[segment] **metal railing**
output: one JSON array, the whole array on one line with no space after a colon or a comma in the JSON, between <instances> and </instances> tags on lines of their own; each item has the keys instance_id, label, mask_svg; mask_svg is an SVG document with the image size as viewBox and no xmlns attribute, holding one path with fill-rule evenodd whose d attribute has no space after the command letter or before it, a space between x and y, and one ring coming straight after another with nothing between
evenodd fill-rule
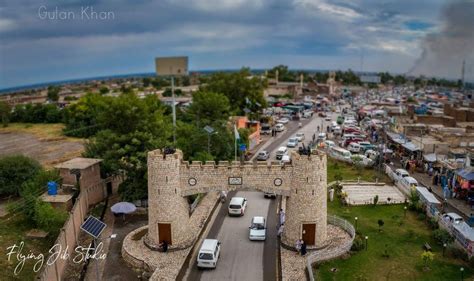
<instances>
[{"instance_id":1,"label":"metal railing","mask_svg":"<svg viewBox=\"0 0 474 281\"><path fill-rule=\"evenodd\" d=\"M309 280L313 281L315 280L312 268L313 264L319 263L336 258L348 252L351 248L356 234L355 229L353 225L347 221L343 219L333 215L328 215L327 219L327 223L341 228L347 232L350 236L350 239L346 241L340 246L335 248L330 246L321 250L316 251L310 254L306 259L307 265L306 264Z\"/></svg>"}]
</instances>

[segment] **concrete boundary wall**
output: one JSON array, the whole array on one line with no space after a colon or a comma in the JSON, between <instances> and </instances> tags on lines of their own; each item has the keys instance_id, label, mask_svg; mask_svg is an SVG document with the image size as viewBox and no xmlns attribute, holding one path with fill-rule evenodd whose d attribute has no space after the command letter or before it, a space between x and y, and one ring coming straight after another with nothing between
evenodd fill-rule
<instances>
[{"instance_id":1,"label":"concrete boundary wall","mask_svg":"<svg viewBox=\"0 0 474 281\"><path fill-rule=\"evenodd\" d=\"M77 198L73 207L54 244L55 245L59 245L64 252L67 247L67 253L71 259L74 257L73 251L77 245L81 225L87 216L90 207L105 199L107 196L107 184L112 183L112 192L114 193L118 190L118 185L123 181L123 177L117 175L103 180L99 183L83 190ZM64 270L67 264L67 260L58 258L57 261L49 265L45 263L43 266L43 270L38 274L37 279L47 281L59 281L63 280Z\"/></svg>"}]
</instances>

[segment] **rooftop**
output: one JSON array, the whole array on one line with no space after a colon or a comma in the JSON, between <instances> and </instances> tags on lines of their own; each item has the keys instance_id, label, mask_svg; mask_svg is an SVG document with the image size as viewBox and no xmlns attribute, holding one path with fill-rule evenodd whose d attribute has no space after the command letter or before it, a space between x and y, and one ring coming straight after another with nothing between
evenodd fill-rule
<instances>
[{"instance_id":1,"label":"rooftop","mask_svg":"<svg viewBox=\"0 0 474 281\"><path fill-rule=\"evenodd\" d=\"M78 169L82 170L101 162L102 160L103 159L99 159L87 158L78 157L59 164L55 166L54 167L58 169Z\"/></svg>"}]
</instances>

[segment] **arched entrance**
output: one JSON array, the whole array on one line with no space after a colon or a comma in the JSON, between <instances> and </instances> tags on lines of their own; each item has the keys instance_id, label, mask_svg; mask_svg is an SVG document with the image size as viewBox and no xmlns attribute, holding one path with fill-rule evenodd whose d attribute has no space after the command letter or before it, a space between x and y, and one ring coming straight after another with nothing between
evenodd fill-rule
<instances>
[{"instance_id":1,"label":"arched entrance","mask_svg":"<svg viewBox=\"0 0 474 281\"><path fill-rule=\"evenodd\" d=\"M296 152L292 152L292 164L282 166L277 162L244 162L246 163L221 161L217 164L212 161L204 163L194 161L190 163L182 160L182 152L178 150L174 153L166 155L160 149L148 153L149 228L145 243L151 248L157 248L161 240L168 240L171 249L187 248L195 242L195 234L188 230L189 208L185 197L194 194L222 190L252 189L262 191L271 191L287 197L286 206L286 218L282 241L286 245L293 247L297 239L304 238L310 248L314 247L318 248L325 246L327 222L327 206L326 155L319 151L314 151L312 155L300 155Z\"/></svg>"}]
</instances>

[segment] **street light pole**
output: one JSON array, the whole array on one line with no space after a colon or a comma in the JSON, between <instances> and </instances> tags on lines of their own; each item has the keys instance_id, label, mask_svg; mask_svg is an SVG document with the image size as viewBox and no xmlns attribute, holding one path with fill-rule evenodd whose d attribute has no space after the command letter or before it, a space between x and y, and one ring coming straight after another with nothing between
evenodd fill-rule
<instances>
[{"instance_id":1,"label":"street light pole","mask_svg":"<svg viewBox=\"0 0 474 281\"><path fill-rule=\"evenodd\" d=\"M365 236L366 246L366 250L368 250L368 236Z\"/></svg>"},{"instance_id":2,"label":"street light pole","mask_svg":"<svg viewBox=\"0 0 474 281\"><path fill-rule=\"evenodd\" d=\"M174 77L172 74L171 79L171 83L172 101L172 109L173 127L173 143L175 147L176 145L176 110L175 106L176 100L175 102L174 84Z\"/></svg>"},{"instance_id":3,"label":"street light pole","mask_svg":"<svg viewBox=\"0 0 474 281\"><path fill-rule=\"evenodd\" d=\"M355 231L357 232L358 218L359 217L355 217Z\"/></svg>"},{"instance_id":4,"label":"street light pole","mask_svg":"<svg viewBox=\"0 0 474 281\"><path fill-rule=\"evenodd\" d=\"M406 218L407 207L405 205L404 208L404 218Z\"/></svg>"},{"instance_id":5,"label":"street light pole","mask_svg":"<svg viewBox=\"0 0 474 281\"><path fill-rule=\"evenodd\" d=\"M463 281L463 277L465 277L463 275L464 271L464 267L462 267L460 268L461 274L461 281Z\"/></svg>"}]
</instances>

